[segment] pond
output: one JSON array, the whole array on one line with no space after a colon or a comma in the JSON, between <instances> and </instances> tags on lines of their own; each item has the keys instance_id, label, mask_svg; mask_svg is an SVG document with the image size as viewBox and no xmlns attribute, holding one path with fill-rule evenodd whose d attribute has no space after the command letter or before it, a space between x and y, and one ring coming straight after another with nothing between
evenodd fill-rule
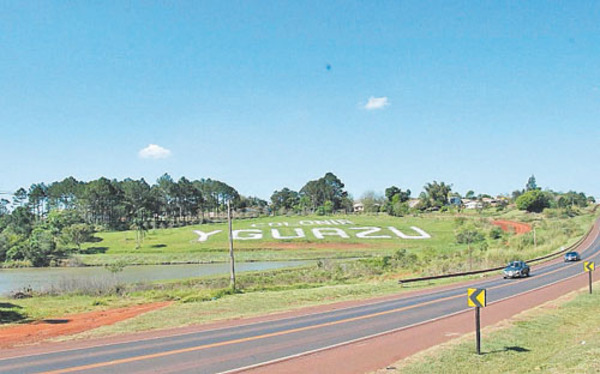
<instances>
[{"instance_id":1,"label":"pond","mask_svg":"<svg viewBox=\"0 0 600 374\"><path fill-rule=\"evenodd\" d=\"M220 275L229 274L229 263L217 263L215 264L171 265L153 265L131 266L126 267L120 272L114 275L103 267L79 267L0 269L0 295L6 295L11 292L30 288L37 291L46 291L54 289L69 290L79 287L96 287L113 282L115 278L124 283L146 282L179 279L212 275ZM236 263L236 273L241 272L267 270L307 265L311 261L275 261L273 262L245 262Z\"/></svg>"}]
</instances>

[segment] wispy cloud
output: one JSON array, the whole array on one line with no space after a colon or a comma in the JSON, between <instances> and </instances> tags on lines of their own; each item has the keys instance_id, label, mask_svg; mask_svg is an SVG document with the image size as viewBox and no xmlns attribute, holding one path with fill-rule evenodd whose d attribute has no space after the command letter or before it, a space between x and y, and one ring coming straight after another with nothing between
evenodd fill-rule
<instances>
[{"instance_id":1,"label":"wispy cloud","mask_svg":"<svg viewBox=\"0 0 600 374\"><path fill-rule=\"evenodd\" d=\"M155 144L149 144L148 146L140 150L138 154L140 158L149 159L162 159L167 158L171 155L171 151L165 148Z\"/></svg>"},{"instance_id":2,"label":"wispy cloud","mask_svg":"<svg viewBox=\"0 0 600 374\"><path fill-rule=\"evenodd\" d=\"M388 97L369 97L368 101L364 107L364 109L369 110L373 110L382 109L390 104L389 103Z\"/></svg>"}]
</instances>

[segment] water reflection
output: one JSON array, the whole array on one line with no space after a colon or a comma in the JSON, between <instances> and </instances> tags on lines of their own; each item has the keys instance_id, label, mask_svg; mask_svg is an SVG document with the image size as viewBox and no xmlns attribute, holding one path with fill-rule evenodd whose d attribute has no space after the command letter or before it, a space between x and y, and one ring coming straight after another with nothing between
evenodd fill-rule
<instances>
[{"instance_id":1,"label":"water reflection","mask_svg":"<svg viewBox=\"0 0 600 374\"><path fill-rule=\"evenodd\" d=\"M74 268L37 268L15 269L0 269L0 294L5 295L13 291L29 288L38 291L47 291L53 288L63 288L69 285L75 285L79 282L94 283L102 283L112 280L113 274L103 267L78 267ZM211 275L229 274L229 264L225 263L219 264L167 265L149 265L125 267L117 276L119 281L129 283L145 281L151 281L188 278ZM262 262L236 263L236 272L266 270L305 265L310 261L281 261L279 262Z\"/></svg>"}]
</instances>

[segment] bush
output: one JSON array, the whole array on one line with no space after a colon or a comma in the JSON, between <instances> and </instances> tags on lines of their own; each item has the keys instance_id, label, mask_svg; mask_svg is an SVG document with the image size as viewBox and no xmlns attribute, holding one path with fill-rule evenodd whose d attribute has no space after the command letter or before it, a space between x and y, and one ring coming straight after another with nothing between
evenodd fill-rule
<instances>
[{"instance_id":1,"label":"bush","mask_svg":"<svg viewBox=\"0 0 600 374\"><path fill-rule=\"evenodd\" d=\"M501 227L495 226L494 227L490 229L489 234L488 234L491 239L495 240L503 238L504 232Z\"/></svg>"},{"instance_id":2,"label":"bush","mask_svg":"<svg viewBox=\"0 0 600 374\"><path fill-rule=\"evenodd\" d=\"M460 216L459 216L455 218L454 221L457 227L458 226L462 226L466 221L467 220L466 217Z\"/></svg>"},{"instance_id":3,"label":"bush","mask_svg":"<svg viewBox=\"0 0 600 374\"><path fill-rule=\"evenodd\" d=\"M459 244L469 244L467 245L485 240L485 239L482 233L473 227L468 227L458 231L455 236L456 236L456 242Z\"/></svg>"},{"instance_id":4,"label":"bush","mask_svg":"<svg viewBox=\"0 0 600 374\"><path fill-rule=\"evenodd\" d=\"M533 212L540 213L546 208L550 207L550 202L547 196L542 191L538 190L533 190L525 193L518 197L516 201L516 205L519 210L525 210L529 212Z\"/></svg>"},{"instance_id":5,"label":"bush","mask_svg":"<svg viewBox=\"0 0 600 374\"><path fill-rule=\"evenodd\" d=\"M65 257L65 252L62 250L57 248L56 243L52 234L50 231L41 229L34 229L27 245L23 247L23 257L28 260L36 267L47 266L51 263Z\"/></svg>"}]
</instances>

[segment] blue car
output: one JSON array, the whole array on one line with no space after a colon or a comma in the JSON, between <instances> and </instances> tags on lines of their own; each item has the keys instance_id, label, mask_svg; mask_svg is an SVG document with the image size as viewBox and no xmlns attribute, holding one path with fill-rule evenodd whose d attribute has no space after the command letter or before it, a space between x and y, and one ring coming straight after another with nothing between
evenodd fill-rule
<instances>
[{"instance_id":1,"label":"blue car","mask_svg":"<svg viewBox=\"0 0 600 374\"><path fill-rule=\"evenodd\" d=\"M581 259L579 254L580 253L572 251L574 252L569 252L564 255L564 262L578 261Z\"/></svg>"}]
</instances>

